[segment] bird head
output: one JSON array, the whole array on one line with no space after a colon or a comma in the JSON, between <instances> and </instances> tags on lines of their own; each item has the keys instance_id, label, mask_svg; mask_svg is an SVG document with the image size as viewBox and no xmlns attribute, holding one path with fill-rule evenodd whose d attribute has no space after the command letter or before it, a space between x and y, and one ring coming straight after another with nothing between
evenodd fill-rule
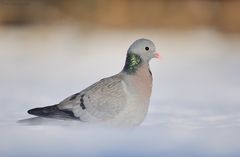
<instances>
[{"instance_id":1,"label":"bird head","mask_svg":"<svg viewBox=\"0 0 240 157\"><path fill-rule=\"evenodd\" d=\"M134 54L139 56L143 62L147 63L153 58L158 58L159 60L160 56L159 53L156 53L156 49L154 44L151 40L145 39L139 39L134 42L133 43L129 48L127 53L130 54Z\"/></svg>"}]
</instances>

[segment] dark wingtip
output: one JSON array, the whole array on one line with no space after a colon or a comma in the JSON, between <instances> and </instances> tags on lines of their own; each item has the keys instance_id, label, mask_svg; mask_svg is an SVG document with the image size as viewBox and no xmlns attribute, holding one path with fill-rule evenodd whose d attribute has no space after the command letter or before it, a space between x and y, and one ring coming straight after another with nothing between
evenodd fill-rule
<instances>
[{"instance_id":1,"label":"dark wingtip","mask_svg":"<svg viewBox=\"0 0 240 157\"><path fill-rule=\"evenodd\" d=\"M32 110L34 109L31 109L27 111L28 114L32 114Z\"/></svg>"},{"instance_id":2,"label":"dark wingtip","mask_svg":"<svg viewBox=\"0 0 240 157\"><path fill-rule=\"evenodd\" d=\"M29 114L42 117L53 118L64 119L68 118L75 119L79 119L75 117L72 111L65 110L61 110L56 106L58 105L51 105L53 106L48 106L40 108L34 108L27 111Z\"/></svg>"},{"instance_id":3,"label":"dark wingtip","mask_svg":"<svg viewBox=\"0 0 240 157\"><path fill-rule=\"evenodd\" d=\"M31 109L27 111L28 114L35 115L39 115L42 110L41 108L33 108L35 109Z\"/></svg>"}]
</instances>

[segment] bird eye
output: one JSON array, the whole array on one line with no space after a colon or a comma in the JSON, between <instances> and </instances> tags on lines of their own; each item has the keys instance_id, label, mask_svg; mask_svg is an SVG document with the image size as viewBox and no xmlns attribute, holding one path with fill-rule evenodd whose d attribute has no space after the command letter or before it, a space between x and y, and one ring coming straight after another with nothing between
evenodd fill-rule
<instances>
[{"instance_id":1,"label":"bird eye","mask_svg":"<svg viewBox=\"0 0 240 157\"><path fill-rule=\"evenodd\" d=\"M149 49L149 47L145 47L145 50L148 51Z\"/></svg>"}]
</instances>

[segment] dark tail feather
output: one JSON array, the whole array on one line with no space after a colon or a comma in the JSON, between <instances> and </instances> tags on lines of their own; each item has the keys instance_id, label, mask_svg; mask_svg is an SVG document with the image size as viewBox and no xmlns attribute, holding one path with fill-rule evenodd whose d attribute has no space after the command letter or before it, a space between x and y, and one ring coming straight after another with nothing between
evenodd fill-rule
<instances>
[{"instance_id":1,"label":"dark tail feather","mask_svg":"<svg viewBox=\"0 0 240 157\"><path fill-rule=\"evenodd\" d=\"M28 110L28 113L36 116L43 117L51 118L64 119L77 119L77 117L75 117L72 111L66 110L60 110L57 105L52 105L54 106L48 106L40 108L36 108Z\"/></svg>"}]
</instances>

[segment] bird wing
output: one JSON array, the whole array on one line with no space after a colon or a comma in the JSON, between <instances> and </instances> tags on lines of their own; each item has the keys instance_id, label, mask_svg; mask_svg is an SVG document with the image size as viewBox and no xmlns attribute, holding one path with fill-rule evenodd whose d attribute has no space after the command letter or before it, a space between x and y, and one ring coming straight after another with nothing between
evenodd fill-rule
<instances>
[{"instance_id":1,"label":"bird wing","mask_svg":"<svg viewBox=\"0 0 240 157\"><path fill-rule=\"evenodd\" d=\"M74 114L76 118L77 116L80 120L85 121L100 121L109 119L113 118L123 109L126 104L126 94L123 87L122 81L122 76L118 75L113 76L108 78L105 78L92 85L84 90L69 97L62 102L58 105L59 108L65 110L71 110Z\"/></svg>"}]
</instances>

